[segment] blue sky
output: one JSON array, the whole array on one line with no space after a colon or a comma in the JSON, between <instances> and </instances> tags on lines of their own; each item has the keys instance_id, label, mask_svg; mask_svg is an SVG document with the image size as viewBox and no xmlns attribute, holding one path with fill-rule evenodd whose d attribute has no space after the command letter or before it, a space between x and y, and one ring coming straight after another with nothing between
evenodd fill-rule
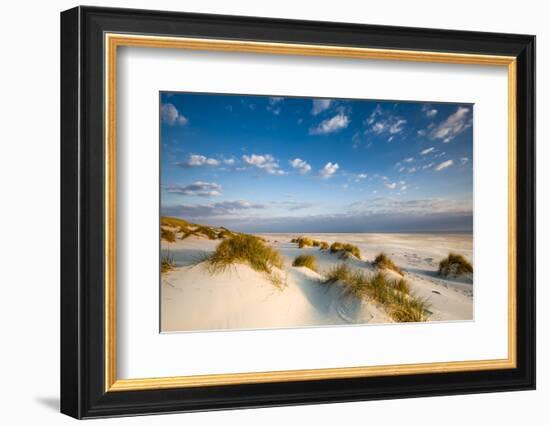
<instances>
[{"instance_id":1,"label":"blue sky","mask_svg":"<svg viewBox=\"0 0 550 425\"><path fill-rule=\"evenodd\" d=\"M182 217L192 222L222 226L245 232L381 232L418 231L472 231L472 183L473 104L337 99L161 92L160 98L161 152L161 211L163 215Z\"/></svg>"}]
</instances>

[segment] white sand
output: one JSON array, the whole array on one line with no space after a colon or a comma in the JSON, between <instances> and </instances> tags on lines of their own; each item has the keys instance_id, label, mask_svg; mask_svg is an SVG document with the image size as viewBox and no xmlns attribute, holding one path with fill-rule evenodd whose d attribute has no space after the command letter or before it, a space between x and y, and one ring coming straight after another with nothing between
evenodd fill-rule
<instances>
[{"instance_id":1,"label":"white sand","mask_svg":"<svg viewBox=\"0 0 550 425\"><path fill-rule=\"evenodd\" d=\"M174 270L163 274L161 281L161 328L163 332L177 331L302 327L324 325L383 323L391 322L382 307L345 295L339 284L325 286L319 283L323 273L331 267L342 262L337 256L315 248L300 249L288 241L299 234L266 234L262 236L285 257L285 266L281 274L286 285L279 290L262 274L243 264L237 264L220 273L212 274L201 260L214 250L219 242L193 236L173 243L162 242L162 252L170 251L178 267ZM437 275L438 262L452 250L472 260L472 235L426 234L312 234L307 236L330 243L336 241L352 243L361 249L363 260L350 259L346 262L351 266L372 274L375 270L370 263L378 253L385 252L403 270L414 294L428 299L431 304L429 321L473 320L473 285L470 279L443 279ZM321 275L303 267L292 267L291 263L296 256L306 253L316 256Z\"/></svg>"}]
</instances>

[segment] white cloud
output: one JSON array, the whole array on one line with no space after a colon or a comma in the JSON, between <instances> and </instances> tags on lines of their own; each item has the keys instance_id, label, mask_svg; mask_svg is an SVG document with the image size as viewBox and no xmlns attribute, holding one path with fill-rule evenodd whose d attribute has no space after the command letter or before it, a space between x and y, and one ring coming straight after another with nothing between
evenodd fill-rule
<instances>
[{"instance_id":1,"label":"white cloud","mask_svg":"<svg viewBox=\"0 0 550 425\"><path fill-rule=\"evenodd\" d=\"M449 167L453 165L455 161L451 160L446 160L448 161L445 161L436 166L435 169L436 171L440 171Z\"/></svg>"},{"instance_id":2,"label":"white cloud","mask_svg":"<svg viewBox=\"0 0 550 425\"><path fill-rule=\"evenodd\" d=\"M305 161L299 158L295 158L295 159L289 161L290 165L301 174L307 174L310 170L311 172L311 166Z\"/></svg>"},{"instance_id":3,"label":"white cloud","mask_svg":"<svg viewBox=\"0 0 550 425\"><path fill-rule=\"evenodd\" d=\"M268 100L268 104L266 108L267 110L271 112L275 115L279 115L281 112L281 106L279 106L283 103L284 99L283 97L270 97Z\"/></svg>"},{"instance_id":4,"label":"white cloud","mask_svg":"<svg viewBox=\"0 0 550 425\"><path fill-rule=\"evenodd\" d=\"M183 126L187 124L189 120L185 116L181 115L177 109L173 104L169 103L161 104L161 115L162 121L170 125L179 125Z\"/></svg>"},{"instance_id":5,"label":"white cloud","mask_svg":"<svg viewBox=\"0 0 550 425\"><path fill-rule=\"evenodd\" d=\"M426 117L431 118L438 114L438 110L434 108L433 108L428 105L424 105L422 108L422 113L423 111L426 116Z\"/></svg>"},{"instance_id":6,"label":"white cloud","mask_svg":"<svg viewBox=\"0 0 550 425\"><path fill-rule=\"evenodd\" d=\"M412 157L407 157L409 158L405 158L403 161L403 162L410 163L414 161L414 158Z\"/></svg>"},{"instance_id":7,"label":"white cloud","mask_svg":"<svg viewBox=\"0 0 550 425\"><path fill-rule=\"evenodd\" d=\"M433 128L430 133L430 138L443 140L444 143L448 143L461 133L472 125L471 112L470 108L461 106L456 109L457 110L438 125Z\"/></svg>"},{"instance_id":8,"label":"white cloud","mask_svg":"<svg viewBox=\"0 0 550 425\"><path fill-rule=\"evenodd\" d=\"M356 149L357 148L361 145L362 139L361 141L361 136L359 132L356 132L352 137L352 148Z\"/></svg>"},{"instance_id":9,"label":"white cloud","mask_svg":"<svg viewBox=\"0 0 550 425\"><path fill-rule=\"evenodd\" d=\"M175 164L177 165L187 167L192 167L208 165L209 166L218 166L220 163L220 161L216 159L207 157L202 155L190 154L186 161Z\"/></svg>"},{"instance_id":10,"label":"white cloud","mask_svg":"<svg viewBox=\"0 0 550 425\"><path fill-rule=\"evenodd\" d=\"M392 114L393 112L384 111L379 103L364 122L367 127L366 132L372 132L379 135L388 134L391 136L386 140L389 142L393 140L393 136L402 132L407 121L398 116Z\"/></svg>"},{"instance_id":11,"label":"white cloud","mask_svg":"<svg viewBox=\"0 0 550 425\"><path fill-rule=\"evenodd\" d=\"M360 182L368 177L368 175L364 173L361 173L356 175L354 181L356 183L360 183Z\"/></svg>"},{"instance_id":12,"label":"white cloud","mask_svg":"<svg viewBox=\"0 0 550 425\"><path fill-rule=\"evenodd\" d=\"M255 167L264 171L269 174L276 175L282 175L287 174L282 170L280 170L279 164L277 160L273 156L268 154L264 155L259 155L253 154L251 155L243 155L242 157L243 161L247 164Z\"/></svg>"},{"instance_id":13,"label":"white cloud","mask_svg":"<svg viewBox=\"0 0 550 425\"><path fill-rule=\"evenodd\" d=\"M427 117L432 117L434 116L439 112L435 109L430 109L430 110L426 112Z\"/></svg>"},{"instance_id":14,"label":"white cloud","mask_svg":"<svg viewBox=\"0 0 550 425\"><path fill-rule=\"evenodd\" d=\"M312 115L317 115L322 112L326 110L330 107L332 103L332 99L313 99L312 103L313 103L311 111Z\"/></svg>"},{"instance_id":15,"label":"white cloud","mask_svg":"<svg viewBox=\"0 0 550 425\"><path fill-rule=\"evenodd\" d=\"M175 185L168 186L164 187L164 190L169 193L191 196L212 197L221 195L222 186L216 183L212 183L206 182L198 181L191 184L185 186Z\"/></svg>"},{"instance_id":16,"label":"white cloud","mask_svg":"<svg viewBox=\"0 0 550 425\"><path fill-rule=\"evenodd\" d=\"M461 157L460 160L462 165L464 165L469 162L469 158L465 157Z\"/></svg>"},{"instance_id":17,"label":"white cloud","mask_svg":"<svg viewBox=\"0 0 550 425\"><path fill-rule=\"evenodd\" d=\"M324 120L315 127L310 129L309 133L312 135L322 135L331 133L336 132L347 127L350 122L350 118L342 112L341 112L331 118L329 118Z\"/></svg>"},{"instance_id":18,"label":"white cloud","mask_svg":"<svg viewBox=\"0 0 550 425\"><path fill-rule=\"evenodd\" d=\"M340 167L337 163L328 162L319 172L319 174L323 179L327 179L333 176Z\"/></svg>"},{"instance_id":19,"label":"white cloud","mask_svg":"<svg viewBox=\"0 0 550 425\"><path fill-rule=\"evenodd\" d=\"M239 213L243 210L266 209L268 206L264 204L256 203L240 200L234 201L225 201L208 204L169 205L162 208L162 213L166 215L188 217L212 217L228 215Z\"/></svg>"},{"instance_id":20,"label":"white cloud","mask_svg":"<svg viewBox=\"0 0 550 425\"><path fill-rule=\"evenodd\" d=\"M390 183L386 183L384 184L386 188L393 190L394 189L397 187L397 184L394 182Z\"/></svg>"},{"instance_id":21,"label":"white cloud","mask_svg":"<svg viewBox=\"0 0 550 425\"><path fill-rule=\"evenodd\" d=\"M435 148L434 147L430 147L430 148L425 149L420 152L421 155L426 155L435 151Z\"/></svg>"},{"instance_id":22,"label":"white cloud","mask_svg":"<svg viewBox=\"0 0 550 425\"><path fill-rule=\"evenodd\" d=\"M308 202L292 201L273 201L269 204L277 208L281 208L286 210L295 211L306 209L307 209L315 205L316 204Z\"/></svg>"},{"instance_id":23,"label":"white cloud","mask_svg":"<svg viewBox=\"0 0 550 425\"><path fill-rule=\"evenodd\" d=\"M380 134L385 131L387 127L385 122L380 121L373 124L371 128L372 131L378 134Z\"/></svg>"},{"instance_id":24,"label":"white cloud","mask_svg":"<svg viewBox=\"0 0 550 425\"><path fill-rule=\"evenodd\" d=\"M237 161L233 158L227 158L229 159L224 159L223 162L224 164L229 165L234 165L236 162Z\"/></svg>"},{"instance_id":25,"label":"white cloud","mask_svg":"<svg viewBox=\"0 0 550 425\"><path fill-rule=\"evenodd\" d=\"M395 134L399 133L403 130L404 124L406 124L407 121L403 119L397 119L389 125L389 130L390 134Z\"/></svg>"},{"instance_id":26,"label":"white cloud","mask_svg":"<svg viewBox=\"0 0 550 425\"><path fill-rule=\"evenodd\" d=\"M381 104L377 104L376 108L372 111L370 115L366 121L367 124L370 125L374 124L375 121L378 116L382 115L382 109L380 105Z\"/></svg>"},{"instance_id":27,"label":"white cloud","mask_svg":"<svg viewBox=\"0 0 550 425\"><path fill-rule=\"evenodd\" d=\"M455 199L435 198L429 199L399 200L391 197L383 198L378 198L355 202L351 206L352 212L370 215L381 214L427 215L437 213L451 213L455 214L472 212L472 203L471 199Z\"/></svg>"},{"instance_id":28,"label":"white cloud","mask_svg":"<svg viewBox=\"0 0 550 425\"><path fill-rule=\"evenodd\" d=\"M417 131L417 135L423 137L421 136L425 136L427 134L426 130L422 129L421 129Z\"/></svg>"}]
</instances>

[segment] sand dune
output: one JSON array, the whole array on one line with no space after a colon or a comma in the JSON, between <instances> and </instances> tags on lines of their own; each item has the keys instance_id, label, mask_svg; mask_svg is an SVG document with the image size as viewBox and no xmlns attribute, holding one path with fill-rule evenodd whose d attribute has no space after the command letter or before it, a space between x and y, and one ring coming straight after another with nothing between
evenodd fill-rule
<instances>
[{"instance_id":1,"label":"sand dune","mask_svg":"<svg viewBox=\"0 0 550 425\"><path fill-rule=\"evenodd\" d=\"M343 285L323 285L319 283L324 272L343 261L338 256L314 247L299 249L296 244L288 242L297 234L260 234L285 257L285 266L280 272L284 285L279 289L262 274L243 264L236 264L218 273L211 273L206 263L202 261L221 241L192 236L172 243L162 242L162 250L170 253L178 267L161 275L161 328L163 332L178 331L301 327L325 325L387 323L392 321L382 307L346 294ZM443 278L437 275L437 263L452 250L471 260L472 249L471 236L459 235L344 234L320 234L307 236L329 242L339 241L352 243L361 247L362 259L349 258L346 263L367 273L375 273L377 269L369 262L380 252L386 252L403 271L414 293L431 301L430 321L469 320L473 319L473 284L467 279ZM293 258L305 253L315 255L319 268L319 274L305 267L292 267Z\"/></svg>"}]
</instances>

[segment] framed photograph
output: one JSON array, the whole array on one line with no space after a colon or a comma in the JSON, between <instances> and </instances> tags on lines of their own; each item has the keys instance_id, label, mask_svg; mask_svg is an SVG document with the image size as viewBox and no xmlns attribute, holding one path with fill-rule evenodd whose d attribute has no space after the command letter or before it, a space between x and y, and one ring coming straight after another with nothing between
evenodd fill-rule
<instances>
[{"instance_id":1,"label":"framed photograph","mask_svg":"<svg viewBox=\"0 0 550 425\"><path fill-rule=\"evenodd\" d=\"M61 13L61 161L62 165L61 412L80 418L535 389L535 172L535 36L119 9L79 7Z\"/></svg>"}]
</instances>

